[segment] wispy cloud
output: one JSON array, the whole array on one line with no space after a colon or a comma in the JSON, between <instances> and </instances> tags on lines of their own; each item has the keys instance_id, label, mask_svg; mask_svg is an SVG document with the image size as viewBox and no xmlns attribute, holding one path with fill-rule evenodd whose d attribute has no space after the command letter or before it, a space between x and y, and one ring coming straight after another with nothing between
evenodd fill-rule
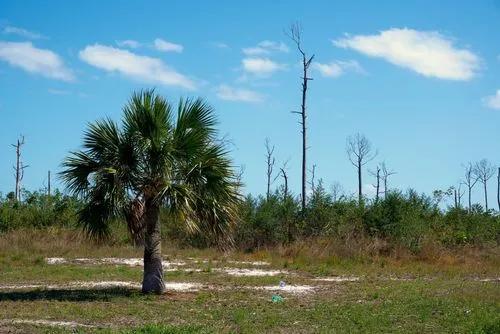
<instances>
[{"instance_id":1,"label":"wispy cloud","mask_svg":"<svg viewBox=\"0 0 500 334\"><path fill-rule=\"evenodd\" d=\"M174 52L181 53L183 50L183 46L179 44L177 44L158 38L154 40L154 46L157 50L165 52Z\"/></svg>"},{"instance_id":2,"label":"wispy cloud","mask_svg":"<svg viewBox=\"0 0 500 334\"><path fill-rule=\"evenodd\" d=\"M315 62L312 64L313 68L319 72L323 77L329 77L334 78L338 77L342 75L347 71L351 71L359 73L364 73L364 71L357 61L353 60L345 61L341 61L337 60L329 63L323 63Z\"/></svg>"},{"instance_id":3,"label":"wispy cloud","mask_svg":"<svg viewBox=\"0 0 500 334\"><path fill-rule=\"evenodd\" d=\"M419 31L405 28L401 29L394 28L383 31L376 35L361 35L349 36L333 41L333 44L339 47L352 49L369 56L382 58L396 65L410 69L424 76L450 80L469 80L475 76L480 67L480 58L469 50L456 48L453 41L435 31Z\"/></svg>"},{"instance_id":4,"label":"wispy cloud","mask_svg":"<svg viewBox=\"0 0 500 334\"><path fill-rule=\"evenodd\" d=\"M44 36L36 32L33 32L22 28L11 26L7 26L3 29L3 33L6 34L18 35L19 36L30 39L40 39L45 38Z\"/></svg>"},{"instance_id":5,"label":"wispy cloud","mask_svg":"<svg viewBox=\"0 0 500 334\"><path fill-rule=\"evenodd\" d=\"M288 46L282 42L278 42L265 40L253 47L243 48L242 51L245 55L249 56L253 56L266 55L272 52L289 52Z\"/></svg>"},{"instance_id":6,"label":"wispy cloud","mask_svg":"<svg viewBox=\"0 0 500 334\"><path fill-rule=\"evenodd\" d=\"M212 45L214 47L221 49L229 49L230 47L229 45L223 42L211 42L210 45Z\"/></svg>"},{"instance_id":7,"label":"wispy cloud","mask_svg":"<svg viewBox=\"0 0 500 334\"><path fill-rule=\"evenodd\" d=\"M141 47L142 45L141 43L135 40L123 40L119 41L116 41L116 44L121 47L124 47L134 49Z\"/></svg>"},{"instance_id":8,"label":"wispy cloud","mask_svg":"<svg viewBox=\"0 0 500 334\"><path fill-rule=\"evenodd\" d=\"M287 66L284 64L278 63L268 58L254 57L250 57L242 59L243 70L248 73L260 76L267 76L272 74L277 71L284 70Z\"/></svg>"},{"instance_id":9,"label":"wispy cloud","mask_svg":"<svg viewBox=\"0 0 500 334\"><path fill-rule=\"evenodd\" d=\"M483 99L483 104L487 107L493 109L500 110L500 89L498 89L494 95L488 96L484 98Z\"/></svg>"},{"instance_id":10,"label":"wispy cloud","mask_svg":"<svg viewBox=\"0 0 500 334\"><path fill-rule=\"evenodd\" d=\"M257 103L263 101L263 97L260 93L250 90L232 87L227 85L221 85L216 88L216 94L220 99L230 101L236 101L253 103Z\"/></svg>"},{"instance_id":11,"label":"wispy cloud","mask_svg":"<svg viewBox=\"0 0 500 334\"><path fill-rule=\"evenodd\" d=\"M55 95L67 95L71 94L71 92L67 90L55 89L49 88L48 91L50 94Z\"/></svg>"},{"instance_id":12,"label":"wispy cloud","mask_svg":"<svg viewBox=\"0 0 500 334\"><path fill-rule=\"evenodd\" d=\"M79 52L80 58L85 62L93 66L109 72L117 72L128 77L138 80L170 86L177 86L192 90L196 88L195 84L191 79L169 67L159 59L151 57L138 55L129 51L99 44L95 44L88 46Z\"/></svg>"},{"instance_id":13,"label":"wispy cloud","mask_svg":"<svg viewBox=\"0 0 500 334\"><path fill-rule=\"evenodd\" d=\"M51 50L37 48L30 42L6 42L0 41L0 59L6 62L12 66L20 68L30 73L41 75L45 77L65 81L74 81L74 76L71 70L65 66L62 58Z\"/></svg>"}]
</instances>

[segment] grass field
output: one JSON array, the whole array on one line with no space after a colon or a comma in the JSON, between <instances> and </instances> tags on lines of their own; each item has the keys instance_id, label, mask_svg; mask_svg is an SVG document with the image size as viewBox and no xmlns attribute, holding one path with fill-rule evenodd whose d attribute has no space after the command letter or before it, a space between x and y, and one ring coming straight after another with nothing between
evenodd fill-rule
<instances>
[{"instance_id":1,"label":"grass field","mask_svg":"<svg viewBox=\"0 0 500 334\"><path fill-rule=\"evenodd\" d=\"M250 254L236 253L220 253L214 250L181 249L164 246L164 257L167 262L166 281L175 289L162 296L142 296L139 289L143 269L139 266L99 262L104 258L141 258L141 251L123 244L99 247L78 237L75 233L62 231L28 232L24 231L0 235L0 332L19 333L48 333L85 332L110 333L352 333L500 333L500 276L499 255L497 249L471 252L466 255L449 254L426 261L397 257L342 259L304 244L287 249L265 250ZM281 295L284 301L272 302L272 295ZM62 258L52 265L46 261L51 257ZM280 280L286 283L285 288L279 289Z\"/></svg>"}]
</instances>

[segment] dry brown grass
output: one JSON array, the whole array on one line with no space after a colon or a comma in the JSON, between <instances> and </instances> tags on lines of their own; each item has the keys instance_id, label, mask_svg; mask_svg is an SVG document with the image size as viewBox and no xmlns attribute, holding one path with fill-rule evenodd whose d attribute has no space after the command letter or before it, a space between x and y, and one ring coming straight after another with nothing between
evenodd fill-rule
<instances>
[{"instance_id":1,"label":"dry brown grass","mask_svg":"<svg viewBox=\"0 0 500 334\"><path fill-rule=\"evenodd\" d=\"M431 241L425 241L419 252L415 254L404 247L392 245L385 239L361 237L348 239L314 238L299 240L289 245L264 248L250 253L237 251L223 252L213 249L179 248L175 242L163 240L163 253L173 258L182 257L194 257L206 259L220 259L229 258L253 261L268 261L279 267L286 267L309 271L318 274L330 274L336 271L352 267L371 268L376 272L378 268L390 267L397 271L432 271L438 269L445 272L470 274L481 273L500 276L500 247L481 248L469 246L462 246L451 249ZM104 244L99 244L86 238L80 231L71 229L50 228L42 230L25 229L0 234L0 258L12 260L17 258L34 259L47 256L74 257L142 257L142 249L131 246L122 235Z\"/></svg>"}]
</instances>

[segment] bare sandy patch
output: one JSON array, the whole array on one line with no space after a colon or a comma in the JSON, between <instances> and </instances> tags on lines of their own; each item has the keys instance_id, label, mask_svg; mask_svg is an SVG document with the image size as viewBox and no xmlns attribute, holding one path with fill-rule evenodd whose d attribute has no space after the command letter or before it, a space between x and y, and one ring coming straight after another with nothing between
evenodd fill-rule
<instances>
[{"instance_id":1,"label":"bare sandy patch","mask_svg":"<svg viewBox=\"0 0 500 334\"><path fill-rule=\"evenodd\" d=\"M97 265L107 264L112 265L126 265L132 267L136 267L143 266L143 258L116 258L112 257L106 258L81 258L69 259L57 257L51 257L45 259L47 264L53 265L62 264L74 264ZM164 268L167 268L175 266L182 266L186 264L184 261L171 261L164 260L162 263Z\"/></svg>"},{"instance_id":2,"label":"bare sandy patch","mask_svg":"<svg viewBox=\"0 0 500 334\"><path fill-rule=\"evenodd\" d=\"M359 277L353 276L334 276L330 277L323 277L311 279L315 281L330 282L353 282L358 281L361 279Z\"/></svg>"},{"instance_id":3,"label":"bare sandy patch","mask_svg":"<svg viewBox=\"0 0 500 334\"><path fill-rule=\"evenodd\" d=\"M263 261L243 261L229 260L228 263L239 265L259 266L269 266L270 264L269 262Z\"/></svg>"},{"instance_id":4,"label":"bare sandy patch","mask_svg":"<svg viewBox=\"0 0 500 334\"><path fill-rule=\"evenodd\" d=\"M476 280L480 282L500 282L500 277L496 277L492 278L477 278Z\"/></svg>"},{"instance_id":5,"label":"bare sandy patch","mask_svg":"<svg viewBox=\"0 0 500 334\"><path fill-rule=\"evenodd\" d=\"M281 292L295 294L303 294L310 293L314 292L315 288L314 286L306 285L287 285L283 286L264 286L246 287L250 289L260 290L264 290L276 292Z\"/></svg>"},{"instance_id":6,"label":"bare sandy patch","mask_svg":"<svg viewBox=\"0 0 500 334\"><path fill-rule=\"evenodd\" d=\"M164 271L167 272L180 272L178 271L187 272L202 272L203 270L204 269L196 268L181 268L174 267L170 268L164 268Z\"/></svg>"},{"instance_id":7,"label":"bare sandy patch","mask_svg":"<svg viewBox=\"0 0 500 334\"><path fill-rule=\"evenodd\" d=\"M79 323L71 321L61 321L45 320L41 319L39 320L17 319L5 319L0 321L0 323L11 324L25 324L43 326L58 327L75 328L79 327L84 328L94 328L98 326Z\"/></svg>"},{"instance_id":8,"label":"bare sandy patch","mask_svg":"<svg viewBox=\"0 0 500 334\"><path fill-rule=\"evenodd\" d=\"M212 269L215 271L222 272L232 276L275 276L283 274L288 274L288 272L280 270L255 269L237 268L231 268L225 267L227 268L218 268Z\"/></svg>"},{"instance_id":9,"label":"bare sandy patch","mask_svg":"<svg viewBox=\"0 0 500 334\"><path fill-rule=\"evenodd\" d=\"M53 290L60 289L77 289L81 288L90 289L117 288L119 287L126 288L140 289L143 285L137 282L123 281L76 281L63 284L18 284L0 285L0 289L5 290L43 289ZM182 292L195 292L205 287L201 284L197 283L179 282L166 282L165 284L166 290Z\"/></svg>"}]
</instances>

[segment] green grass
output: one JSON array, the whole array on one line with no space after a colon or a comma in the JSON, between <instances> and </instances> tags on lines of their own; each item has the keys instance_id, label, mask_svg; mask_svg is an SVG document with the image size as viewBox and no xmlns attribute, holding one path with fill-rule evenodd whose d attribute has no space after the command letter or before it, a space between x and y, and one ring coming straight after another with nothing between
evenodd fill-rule
<instances>
[{"instance_id":1,"label":"green grass","mask_svg":"<svg viewBox=\"0 0 500 334\"><path fill-rule=\"evenodd\" d=\"M66 333L72 329L29 324L10 323L9 319L20 319L70 321L93 326L73 330L82 333L330 333L500 333L500 282L478 282L474 277L499 277L498 258L488 253L483 259L477 258L447 264L389 258L359 259L347 259L311 257L309 261L303 255L286 257L277 252L267 251L251 254L222 254L212 250L177 249L172 246L163 248L171 259L183 259L188 263L187 267L205 269L201 272L166 272L166 281L197 282L219 288L194 292L170 292L161 296L154 295L144 296L137 289L117 288L89 289L35 289L13 290L0 289L0 332L55 333ZM61 284L73 281L90 281L115 280L141 282L142 268L107 265L47 265L43 258L47 256L86 257L118 256L123 257L140 256L140 250L118 245L101 248L83 243L78 247L71 243L60 244L54 249L43 242L16 244L11 237L0 236L0 284L42 283ZM293 274L273 277L232 277L216 271L218 267L235 267L227 259L250 260L266 260L272 262L271 268L286 269ZM285 298L283 303L271 303L273 292L243 288L258 285L277 285L282 278L289 284L317 285L323 287L314 293L301 295L281 294ZM316 275L359 275L359 282L330 283L311 281ZM189 262L188 257L219 260L208 264ZM415 278L407 281L388 280L394 276ZM2 238L10 240L2 243Z\"/></svg>"}]
</instances>

